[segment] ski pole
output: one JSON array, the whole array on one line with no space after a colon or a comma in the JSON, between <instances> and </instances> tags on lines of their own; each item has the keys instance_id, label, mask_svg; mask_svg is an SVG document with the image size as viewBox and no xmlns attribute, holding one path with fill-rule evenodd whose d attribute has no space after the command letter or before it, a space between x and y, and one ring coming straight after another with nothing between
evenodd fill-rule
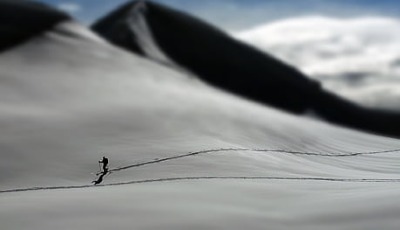
<instances>
[{"instance_id":1,"label":"ski pole","mask_svg":"<svg viewBox=\"0 0 400 230\"><path fill-rule=\"evenodd\" d=\"M102 171L101 167L100 162L98 162L100 173Z\"/></svg>"}]
</instances>

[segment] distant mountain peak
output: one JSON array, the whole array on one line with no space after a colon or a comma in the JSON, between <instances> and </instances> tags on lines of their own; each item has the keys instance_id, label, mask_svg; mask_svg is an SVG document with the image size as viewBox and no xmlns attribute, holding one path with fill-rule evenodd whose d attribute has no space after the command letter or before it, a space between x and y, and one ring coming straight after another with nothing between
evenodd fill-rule
<instances>
[{"instance_id":1,"label":"distant mountain peak","mask_svg":"<svg viewBox=\"0 0 400 230\"><path fill-rule=\"evenodd\" d=\"M136 42L136 38L135 34L131 33L131 29L129 27L128 19L131 18L135 11L143 11L146 7L147 1L135 1L129 2L121 7L102 18L92 25L92 29L103 36L110 42L117 45L141 55L143 55L142 49Z\"/></svg>"},{"instance_id":2,"label":"distant mountain peak","mask_svg":"<svg viewBox=\"0 0 400 230\"><path fill-rule=\"evenodd\" d=\"M282 110L297 114L303 114L308 111L313 111L321 117L334 123L388 135L399 135L399 130L392 125L400 123L400 114L377 110L366 109L339 97L321 88L319 82L312 80L295 68L254 47L238 41L219 29L183 12L149 1L134 1L126 4L97 22L92 28L101 36L118 46L160 62L174 63L178 66L193 73L206 82L219 88ZM326 20L321 17L313 20Z\"/></svg>"}]
</instances>

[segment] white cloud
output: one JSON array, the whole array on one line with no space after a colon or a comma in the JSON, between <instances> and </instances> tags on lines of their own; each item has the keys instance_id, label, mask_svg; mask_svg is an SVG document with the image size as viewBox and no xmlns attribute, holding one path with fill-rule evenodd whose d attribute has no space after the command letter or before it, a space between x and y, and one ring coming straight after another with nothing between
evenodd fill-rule
<instances>
[{"instance_id":1,"label":"white cloud","mask_svg":"<svg viewBox=\"0 0 400 230\"><path fill-rule=\"evenodd\" d=\"M59 4L58 3L58 8L62 10L70 13L74 13L79 11L83 9L82 8L79 4L71 2L64 2Z\"/></svg>"},{"instance_id":2,"label":"white cloud","mask_svg":"<svg viewBox=\"0 0 400 230\"><path fill-rule=\"evenodd\" d=\"M305 17L284 20L260 26L234 35L238 38L251 44L295 66L310 76L321 81L324 86L348 98L361 103L367 106L387 108L400 110L400 21L396 19L377 17L372 18L338 19L322 17ZM390 98L395 97L396 100L388 100L390 92Z\"/></svg>"}]
</instances>

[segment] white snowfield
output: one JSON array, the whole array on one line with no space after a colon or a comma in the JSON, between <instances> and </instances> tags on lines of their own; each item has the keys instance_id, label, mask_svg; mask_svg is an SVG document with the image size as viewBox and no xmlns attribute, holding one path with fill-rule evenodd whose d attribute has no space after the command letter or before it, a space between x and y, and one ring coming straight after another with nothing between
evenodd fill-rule
<instances>
[{"instance_id":1,"label":"white snowfield","mask_svg":"<svg viewBox=\"0 0 400 230\"><path fill-rule=\"evenodd\" d=\"M355 230L398 229L400 225L400 140L376 136L338 127L308 118L294 116L235 96L206 85L193 76L136 56L114 47L72 21L60 25L54 30L0 55L0 217L1 229L39 230L48 229L238 229ZM99 187L90 185L99 169L97 161L103 156L109 157L111 172Z\"/></svg>"}]
</instances>

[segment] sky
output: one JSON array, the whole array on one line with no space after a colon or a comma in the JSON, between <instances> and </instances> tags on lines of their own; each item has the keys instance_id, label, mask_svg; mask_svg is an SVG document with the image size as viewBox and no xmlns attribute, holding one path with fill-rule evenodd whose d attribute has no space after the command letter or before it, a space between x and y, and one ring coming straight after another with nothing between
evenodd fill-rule
<instances>
[{"instance_id":1,"label":"sky","mask_svg":"<svg viewBox=\"0 0 400 230\"><path fill-rule=\"evenodd\" d=\"M400 15L400 1L396 0L295 0L196 0L153 0L186 11L227 30L239 30L262 24L267 22L286 18L313 15L321 15L325 16L343 18L365 16L374 16L397 17ZM39 0L48 3L68 12L80 21L86 24L90 24L100 17L128 1L124 0Z\"/></svg>"}]
</instances>

